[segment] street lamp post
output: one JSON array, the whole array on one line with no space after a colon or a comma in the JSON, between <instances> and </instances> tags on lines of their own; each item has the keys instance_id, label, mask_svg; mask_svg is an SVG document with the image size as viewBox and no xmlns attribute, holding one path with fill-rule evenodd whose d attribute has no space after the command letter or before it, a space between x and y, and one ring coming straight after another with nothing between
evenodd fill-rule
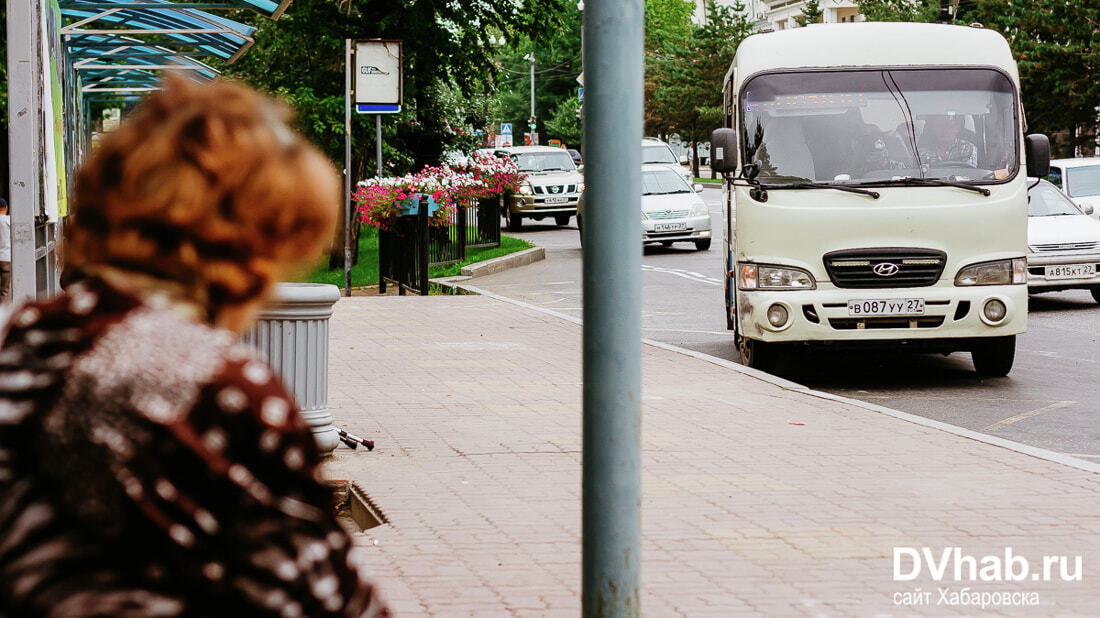
<instances>
[{"instance_id":1,"label":"street lamp post","mask_svg":"<svg viewBox=\"0 0 1100 618\"><path fill-rule=\"evenodd\" d=\"M641 252L640 234L641 154L643 107L643 32L644 4L642 0L586 0L581 44L586 86L584 123L586 206L584 210L583 301L583 417L582 612L585 617L640 615L641 490Z\"/></svg>"}]
</instances>

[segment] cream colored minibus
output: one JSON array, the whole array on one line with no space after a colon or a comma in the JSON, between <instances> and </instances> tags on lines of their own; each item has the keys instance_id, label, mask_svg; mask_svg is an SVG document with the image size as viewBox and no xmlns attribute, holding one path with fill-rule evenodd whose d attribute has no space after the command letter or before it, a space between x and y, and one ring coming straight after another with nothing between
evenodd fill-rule
<instances>
[{"instance_id":1,"label":"cream colored minibus","mask_svg":"<svg viewBox=\"0 0 1100 618\"><path fill-rule=\"evenodd\" d=\"M724 126L712 135L712 166L726 177L726 313L744 364L770 371L780 356L810 345L940 352L969 351L980 375L1007 375L1013 364L1016 335L1025 331L1027 314L1027 175L1045 177L1050 147L1044 135L1025 135L1017 68L1005 38L993 31L971 26L868 22L822 25L750 36L739 47L724 84Z\"/></svg>"}]
</instances>

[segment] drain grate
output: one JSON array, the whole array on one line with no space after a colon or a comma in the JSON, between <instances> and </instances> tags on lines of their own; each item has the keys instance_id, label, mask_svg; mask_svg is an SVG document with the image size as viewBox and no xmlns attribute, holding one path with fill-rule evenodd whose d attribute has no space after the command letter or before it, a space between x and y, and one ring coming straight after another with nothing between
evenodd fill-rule
<instances>
[{"instance_id":1,"label":"drain grate","mask_svg":"<svg viewBox=\"0 0 1100 618\"><path fill-rule=\"evenodd\" d=\"M348 489L348 499L351 517L358 527L362 531L381 525L389 523L383 512L357 483L351 482Z\"/></svg>"}]
</instances>

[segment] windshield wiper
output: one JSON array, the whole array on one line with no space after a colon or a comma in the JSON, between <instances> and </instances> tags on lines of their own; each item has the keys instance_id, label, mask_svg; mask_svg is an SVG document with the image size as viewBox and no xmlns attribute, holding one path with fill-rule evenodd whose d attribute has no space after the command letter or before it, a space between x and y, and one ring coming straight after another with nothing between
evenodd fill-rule
<instances>
[{"instance_id":1,"label":"windshield wiper","mask_svg":"<svg viewBox=\"0 0 1100 618\"><path fill-rule=\"evenodd\" d=\"M760 189L767 191L785 189L834 189L840 191L866 195L870 196L875 199L880 198L880 193L872 190L856 187L849 186L844 184L826 183L807 181L801 181L782 184L760 184Z\"/></svg>"},{"instance_id":2,"label":"windshield wiper","mask_svg":"<svg viewBox=\"0 0 1100 618\"><path fill-rule=\"evenodd\" d=\"M991 193L989 189L964 181L951 180L940 178L923 178L908 176L891 178L878 181L871 181L861 182L860 185L867 186L948 186L966 189L977 192L988 197Z\"/></svg>"}]
</instances>

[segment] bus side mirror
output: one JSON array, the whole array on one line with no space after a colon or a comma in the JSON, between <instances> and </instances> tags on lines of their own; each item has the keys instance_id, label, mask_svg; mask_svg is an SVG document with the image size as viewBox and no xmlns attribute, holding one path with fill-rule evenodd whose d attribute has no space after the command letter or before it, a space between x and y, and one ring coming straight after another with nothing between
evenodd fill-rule
<instances>
[{"instance_id":1,"label":"bus side mirror","mask_svg":"<svg viewBox=\"0 0 1100 618\"><path fill-rule=\"evenodd\" d=\"M710 162L712 170L722 174L733 173L737 171L737 133L731 128L720 128L712 131L710 154L711 152Z\"/></svg>"},{"instance_id":2,"label":"bus side mirror","mask_svg":"<svg viewBox=\"0 0 1100 618\"><path fill-rule=\"evenodd\" d=\"M1050 146L1048 136L1041 134L1030 134L1025 137L1025 152L1027 168L1027 173L1028 177L1044 178L1048 176L1050 172Z\"/></svg>"}]
</instances>

